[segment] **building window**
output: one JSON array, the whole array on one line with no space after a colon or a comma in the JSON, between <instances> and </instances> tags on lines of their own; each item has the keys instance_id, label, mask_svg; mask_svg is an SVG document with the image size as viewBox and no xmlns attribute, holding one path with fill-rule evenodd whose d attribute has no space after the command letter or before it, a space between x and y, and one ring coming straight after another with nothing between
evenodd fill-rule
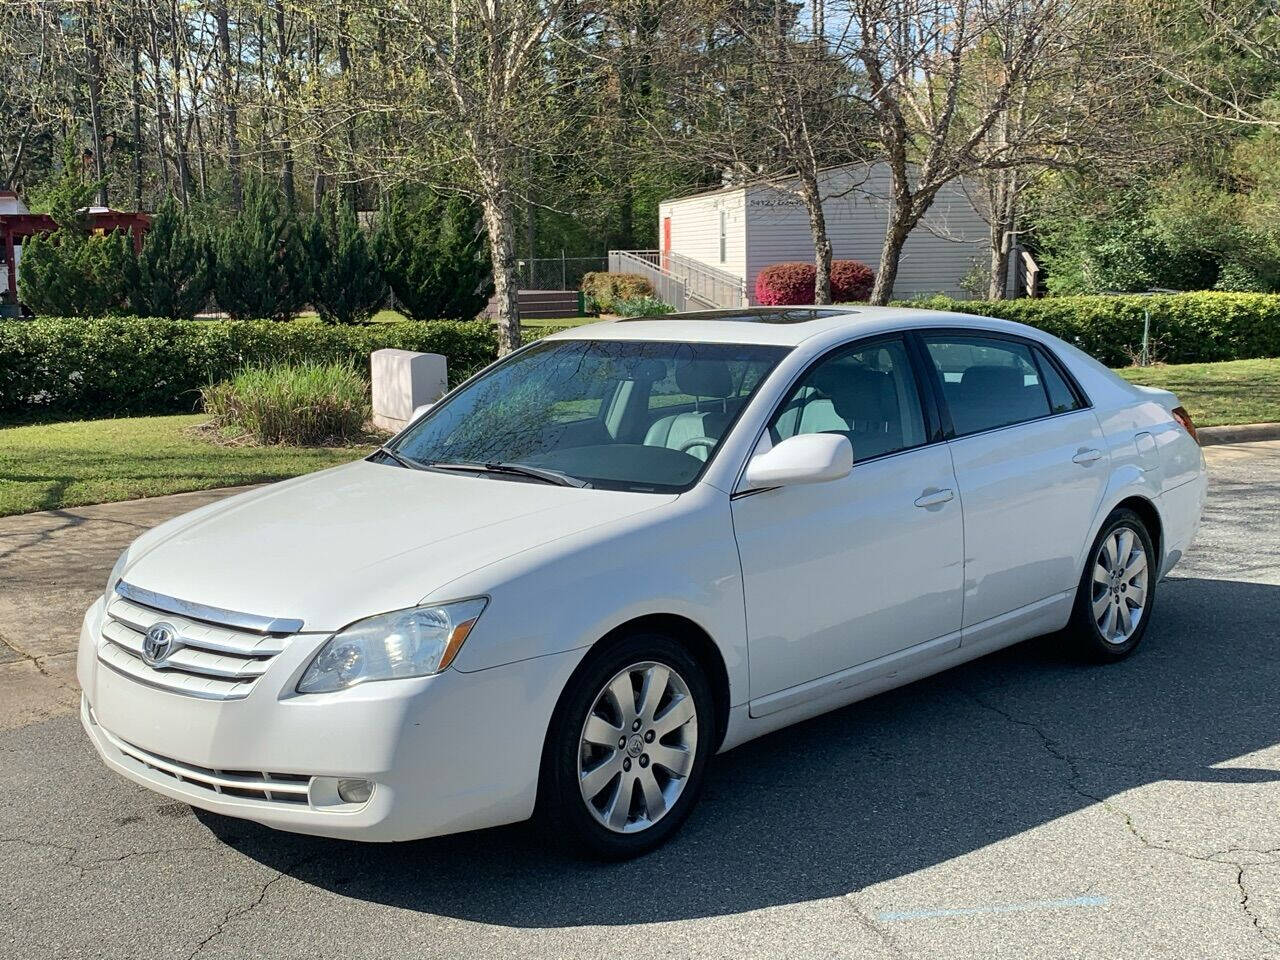
<instances>
[{"instance_id":1,"label":"building window","mask_svg":"<svg viewBox=\"0 0 1280 960\"><path fill-rule=\"evenodd\" d=\"M719 262L726 263L727 243L727 212L722 210L719 214Z\"/></svg>"}]
</instances>

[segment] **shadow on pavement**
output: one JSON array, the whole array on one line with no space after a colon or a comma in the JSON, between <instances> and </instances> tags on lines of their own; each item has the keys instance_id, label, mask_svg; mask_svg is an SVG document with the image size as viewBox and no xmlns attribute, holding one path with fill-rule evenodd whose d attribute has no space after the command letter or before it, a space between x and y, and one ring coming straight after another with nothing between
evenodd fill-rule
<instances>
[{"instance_id":1,"label":"shadow on pavement","mask_svg":"<svg viewBox=\"0 0 1280 960\"><path fill-rule=\"evenodd\" d=\"M680 834L660 851L630 863L602 865L572 859L524 825L393 846L362 845L281 834L245 822L198 814L213 833L248 856L306 882L353 898L482 922L522 927L626 924L722 915L835 896L966 854L1130 789L1161 780L1247 783L1280 781L1280 771L1214 766L1280 742L1280 714L1274 707L1280 684L1280 639L1275 632L1280 586L1217 580L1177 579L1164 582L1144 648L1125 663L1105 667L1081 665L1062 652L1059 637L1045 637L764 738L716 759L702 802Z\"/></svg>"}]
</instances>

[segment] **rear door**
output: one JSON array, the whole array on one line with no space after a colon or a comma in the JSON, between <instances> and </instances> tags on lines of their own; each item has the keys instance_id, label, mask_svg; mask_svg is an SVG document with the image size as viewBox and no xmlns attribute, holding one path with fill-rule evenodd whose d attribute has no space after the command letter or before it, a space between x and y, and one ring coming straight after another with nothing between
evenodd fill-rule
<instances>
[{"instance_id":1,"label":"rear door","mask_svg":"<svg viewBox=\"0 0 1280 960\"><path fill-rule=\"evenodd\" d=\"M1021 338L975 331L926 331L919 334L951 422L950 450L964 513L965 568L963 622L967 628L1075 590L1080 573L1079 560L1106 485L1109 464L1099 423L1086 399L1044 347Z\"/></svg>"}]
</instances>

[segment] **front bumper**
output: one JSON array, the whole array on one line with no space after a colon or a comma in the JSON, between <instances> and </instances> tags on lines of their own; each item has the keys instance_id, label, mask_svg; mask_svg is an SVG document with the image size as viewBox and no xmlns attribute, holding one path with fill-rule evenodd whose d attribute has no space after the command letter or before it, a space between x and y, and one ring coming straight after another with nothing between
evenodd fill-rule
<instances>
[{"instance_id":1,"label":"front bumper","mask_svg":"<svg viewBox=\"0 0 1280 960\"><path fill-rule=\"evenodd\" d=\"M80 719L103 761L114 771L156 792L216 813L249 819L277 829L338 838L373 841L407 840L525 820L533 811L544 736L560 692L582 654L572 651L466 674L450 669L439 676L368 683L338 693L302 696L294 692L298 674L327 637L301 635L271 665L244 700L209 701L150 686L117 672L97 658L103 612L100 600L84 616L77 673L84 692ZM373 795L363 804L341 803L334 788L338 777L373 780Z\"/></svg>"}]
</instances>

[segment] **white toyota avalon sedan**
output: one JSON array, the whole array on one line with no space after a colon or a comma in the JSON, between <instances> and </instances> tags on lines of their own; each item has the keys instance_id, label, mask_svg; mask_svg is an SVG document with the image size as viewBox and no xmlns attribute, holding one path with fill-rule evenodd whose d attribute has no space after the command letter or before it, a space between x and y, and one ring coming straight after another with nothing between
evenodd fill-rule
<instances>
[{"instance_id":1,"label":"white toyota avalon sedan","mask_svg":"<svg viewBox=\"0 0 1280 960\"><path fill-rule=\"evenodd\" d=\"M709 312L603 323L550 336L513 353L459 387L367 459L226 499L170 521L141 536L117 561L103 596L85 614L78 659L83 725L107 765L140 785L201 808L297 832L391 842L544 817L566 839L607 858L640 854L672 835L695 805L711 756L776 729L1053 630L1089 657L1114 662L1134 652L1150 624L1158 584L1186 550L1198 526L1207 480L1193 425L1172 394L1130 385L1072 346L1027 326L970 316L886 308L780 308Z\"/></svg>"}]
</instances>

